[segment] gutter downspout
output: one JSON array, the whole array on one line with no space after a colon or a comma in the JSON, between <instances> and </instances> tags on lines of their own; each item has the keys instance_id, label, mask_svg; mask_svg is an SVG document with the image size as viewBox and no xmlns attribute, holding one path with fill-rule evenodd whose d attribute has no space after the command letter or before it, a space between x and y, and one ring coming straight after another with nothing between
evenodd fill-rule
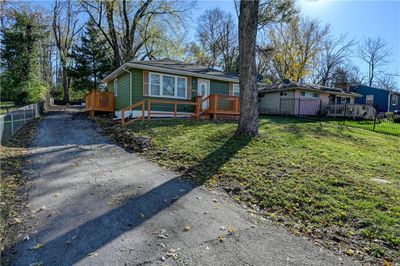
<instances>
[{"instance_id":1,"label":"gutter downspout","mask_svg":"<svg viewBox=\"0 0 400 266\"><path fill-rule=\"evenodd\" d=\"M124 65L122 69L123 70L128 73L129 73L130 77L129 88L130 88L129 99L130 104L128 105L132 105L132 72L127 70L127 68L126 70Z\"/></svg>"},{"instance_id":2,"label":"gutter downspout","mask_svg":"<svg viewBox=\"0 0 400 266\"><path fill-rule=\"evenodd\" d=\"M388 95L387 110L387 112L390 112L391 98L391 93L389 90Z\"/></svg>"}]
</instances>

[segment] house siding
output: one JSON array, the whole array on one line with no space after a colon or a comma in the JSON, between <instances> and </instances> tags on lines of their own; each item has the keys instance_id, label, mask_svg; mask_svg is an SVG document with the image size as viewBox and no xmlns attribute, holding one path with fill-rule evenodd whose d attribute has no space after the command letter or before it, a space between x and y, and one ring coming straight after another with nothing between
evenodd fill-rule
<instances>
[{"instance_id":1,"label":"house siding","mask_svg":"<svg viewBox=\"0 0 400 266\"><path fill-rule=\"evenodd\" d=\"M197 87L198 81L196 77L192 77L191 99L181 99L158 97L144 96L143 91L143 69L131 69L132 77L132 104L137 103L146 99L163 100L168 100L180 102L189 101L195 101L195 97L197 96ZM129 82L130 78L128 73L118 76L118 94L115 100L115 111L118 111L125 107L130 106L130 99L129 101L130 94L129 89L130 91ZM218 81L214 80L210 80L210 94L218 94L229 95L229 82ZM173 104L169 104L151 103L151 111L167 111L171 112L175 109ZM179 112L194 112L194 105L178 105L177 110ZM108 90L114 92L113 81L108 82ZM138 110L142 107L138 107L134 110ZM147 106L144 107L147 109Z\"/></svg>"},{"instance_id":2,"label":"house siding","mask_svg":"<svg viewBox=\"0 0 400 266\"><path fill-rule=\"evenodd\" d=\"M210 94L216 94L229 95L229 83L227 82L220 81L210 80Z\"/></svg>"},{"instance_id":3,"label":"house siding","mask_svg":"<svg viewBox=\"0 0 400 266\"><path fill-rule=\"evenodd\" d=\"M116 97L115 98L115 110L119 110L127 106L129 106L130 102L129 100L130 92L129 82L130 78L128 73L127 73L118 77L118 93ZM114 92L114 80L108 84L108 87L109 91Z\"/></svg>"},{"instance_id":4,"label":"house siding","mask_svg":"<svg viewBox=\"0 0 400 266\"><path fill-rule=\"evenodd\" d=\"M388 102L389 92L381 89L367 86L359 85L361 86L354 87L350 90L352 91L362 95L363 96L355 98L355 103L357 104L361 104L365 105L366 103L366 95L374 95L374 98L373 105L378 112L387 112L388 110Z\"/></svg>"}]
</instances>

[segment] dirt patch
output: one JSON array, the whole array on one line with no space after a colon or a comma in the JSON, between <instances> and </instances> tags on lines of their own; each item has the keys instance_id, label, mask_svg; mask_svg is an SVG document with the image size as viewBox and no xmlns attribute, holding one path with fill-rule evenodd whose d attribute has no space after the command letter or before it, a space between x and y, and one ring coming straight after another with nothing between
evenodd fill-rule
<instances>
[{"instance_id":1,"label":"dirt patch","mask_svg":"<svg viewBox=\"0 0 400 266\"><path fill-rule=\"evenodd\" d=\"M26 208L27 200L27 194L24 190L25 181L23 177L23 164L27 154L26 148L31 142L39 118L31 121L18 130L16 134L11 139L4 141L3 145L0 145L0 155L1 165L0 169L1 183L1 190L0 203L1 207L0 224L0 245L2 261L2 265L7 263L8 260L4 257L8 255L6 251L15 244L15 241L25 219L26 219L24 209Z\"/></svg>"}]
</instances>

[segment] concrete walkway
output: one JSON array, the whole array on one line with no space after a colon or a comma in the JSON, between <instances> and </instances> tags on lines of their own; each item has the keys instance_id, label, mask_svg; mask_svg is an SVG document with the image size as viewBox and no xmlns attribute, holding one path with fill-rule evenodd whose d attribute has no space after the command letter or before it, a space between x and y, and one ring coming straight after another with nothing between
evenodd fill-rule
<instances>
[{"instance_id":1,"label":"concrete walkway","mask_svg":"<svg viewBox=\"0 0 400 266\"><path fill-rule=\"evenodd\" d=\"M30 149L31 156L26 171L29 178L29 207L32 218L27 222L27 232L22 234L13 265L111 265L341 265L355 265L348 257L339 257L307 240L288 233L285 229L271 225L231 201L226 195L212 192L180 178L175 174L159 167L139 156L128 152L107 140L96 127L77 110L71 109L64 112L52 112L41 121ZM235 233L229 234L229 229Z\"/></svg>"}]
</instances>

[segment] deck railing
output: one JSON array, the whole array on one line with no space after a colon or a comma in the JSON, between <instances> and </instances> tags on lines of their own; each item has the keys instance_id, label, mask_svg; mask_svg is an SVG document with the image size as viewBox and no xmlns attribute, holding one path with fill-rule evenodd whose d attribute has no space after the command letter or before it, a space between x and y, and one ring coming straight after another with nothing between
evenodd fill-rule
<instances>
[{"instance_id":1,"label":"deck railing","mask_svg":"<svg viewBox=\"0 0 400 266\"><path fill-rule=\"evenodd\" d=\"M93 91L87 94L86 93L85 100L86 110L91 112L92 116L94 113L94 111L96 111L113 112L114 110L115 102L114 93L110 92Z\"/></svg>"},{"instance_id":2,"label":"deck railing","mask_svg":"<svg viewBox=\"0 0 400 266\"><path fill-rule=\"evenodd\" d=\"M231 115L238 116L240 113L240 104L239 97L237 96L230 96L217 94L213 94L209 96L209 107L207 111L207 113L208 113L215 116L218 115Z\"/></svg>"},{"instance_id":3,"label":"deck railing","mask_svg":"<svg viewBox=\"0 0 400 266\"><path fill-rule=\"evenodd\" d=\"M325 106L325 112L327 116L336 117L348 117L359 118L372 119L375 117L376 111L374 107L369 105L351 104L330 104Z\"/></svg>"},{"instance_id":4,"label":"deck railing","mask_svg":"<svg viewBox=\"0 0 400 266\"><path fill-rule=\"evenodd\" d=\"M191 116L192 118L199 119L202 114L205 114L216 118L217 115L231 115L236 116L240 115L240 106L239 97L235 96L229 96L213 94L203 98L200 96L196 96L195 101L178 101L158 99L147 99L122 109L121 110L121 121L123 126L138 120L144 120L146 116L149 122L151 119L152 115L167 115L175 118L184 116L185 117ZM155 111L151 109L153 104L161 105L165 104L166 105L173 106L173 111ZM194 106L194 112L178 112L178 107L183 105L184 106L190 105ZM136 116L133 115L133 110L138 108L141 107ZM129 122L125 122L127 118L133 118ZM126 112L129 112L129 117L127 117ZM202 105L206 106L204 109Z\"/></svg>"}]
</instances>

